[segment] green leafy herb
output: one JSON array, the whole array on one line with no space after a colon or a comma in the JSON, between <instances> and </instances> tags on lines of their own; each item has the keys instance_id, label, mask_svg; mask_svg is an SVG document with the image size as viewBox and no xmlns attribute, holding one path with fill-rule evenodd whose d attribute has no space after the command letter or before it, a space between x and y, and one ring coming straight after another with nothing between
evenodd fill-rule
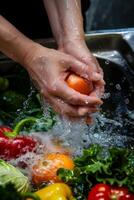
<instances>
[{"instance_id":1,"label":"green leafy herb","mask_svg":"<svg viewBox=\"0 0 134 200\"><path fill-rule=\"evenodd\" d=\"M12 183L9 183L4 186L0 185L0 200L25 200L29 197L31 198L29 199L36 200L40 200L40 198L36 196L36 195L29 192L30 193L23 193L23 194L18 192L15 187Z\"/></svg>"},{"instance_id":2,"label":"green leafy herb","mask_svg":"<svg viewBox=\"0 0 134 200\"><path fill-rule=\"evenodd\" d=\"M59 177L65 182L69 184L72 188L78 200L82 200L86 199L88 192L91 188L91 187L97 183L107 183L112 185L125 186L129 189L129 191L134 193L134 150L126 149L127 148L112 147L108 149L100 146L96 144L93 144L89 149L85 149L82 156L75 159L75 166L74 170L59 169L58 173Z\"/></svg>"}]
</instances>

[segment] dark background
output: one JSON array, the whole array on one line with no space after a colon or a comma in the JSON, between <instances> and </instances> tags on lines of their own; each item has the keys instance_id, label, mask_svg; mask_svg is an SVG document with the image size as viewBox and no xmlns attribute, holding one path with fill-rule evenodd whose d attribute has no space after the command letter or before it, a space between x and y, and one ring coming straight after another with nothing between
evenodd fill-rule
<instances>
[{"instance_id":1,"label":"dark background","mask_svg":"<svg viewBox=\"0 0 134 200\"><path fill-rule=\"evenodd\" d=\"M134 27L134 0L91 0L89 3L89 0L82 0L82 7L84 19L85 28L86 32L91 32L89 31L93 30L112 29ZM46 14L42 0L0 0L0 13L13 24L22 32L29 37L34 39L41 38L45 38L52 37L51 29L49 25L48 19Z\"/></svg>"}]
</instances>

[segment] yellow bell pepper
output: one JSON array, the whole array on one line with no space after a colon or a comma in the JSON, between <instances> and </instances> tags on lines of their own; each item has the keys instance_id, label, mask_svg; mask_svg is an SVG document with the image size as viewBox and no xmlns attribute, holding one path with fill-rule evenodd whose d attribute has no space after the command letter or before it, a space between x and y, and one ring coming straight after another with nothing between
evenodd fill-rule
<instances>
[{"instance_id":1,"label":"yellow bell pepper","mask_svg":"<svg viewBox=\"0 0 134 200\"><path fill-rule=\"evenodd\" d=\"M37 191L37 192L34 193L39 196L41 200L74 200L74 196L73 198L71 190L67 184L61 183L57 183L50 185L42 189Z\"/></svg>"}]
</instances>

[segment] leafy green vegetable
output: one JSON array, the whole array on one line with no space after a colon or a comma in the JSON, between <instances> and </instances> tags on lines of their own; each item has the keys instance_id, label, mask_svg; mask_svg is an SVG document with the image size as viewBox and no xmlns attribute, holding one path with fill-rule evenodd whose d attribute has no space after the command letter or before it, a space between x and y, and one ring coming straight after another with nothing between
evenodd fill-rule
<instances>
[{"instance_id":1,"label":"leafy green vegetable","mask_svg":"<svg viewBox=\"0 0 134 200\"><path fill-rule=\"evenodd\" d=\"M108 149L100 146L96 144L93 144L89 149L85 149L82 156L75 159L75 166L74 170L59 169L58 174L60 178L71 186L78 200L82 200L86 199L88 192L92 186L96 184L97 183L107 183L112 185L125 186L129 189L129 191L134 193L134 150L123 148L116 147L112 147Z\"/></svg>"},{"instance_id":2,"label":"leafy green vegetable","mask_svg":"<svg viewBox=\"0 0 134 200\"><path fill-rule=\"evenodd\" d=\"M44 114L41 98L37 91L34 87L30 80L29 76L26 70L25 70L18 64L14 66L12 70L7 73L4 77L0 77L0 91L2 91L0 94L0 120L2 124L7 125L13 127L21 120L30 117L34 117L38 119L36 124L32 125L33 126L24 127L23 131L29 132L30 131L47 131L52 128L52 127L55 123L55 113L51 110L53 109L49 109L48 115Z\"/></svg>"},{"instance_id":3,"label":"leafy green vegetable","mask_svg":"<svg viewBox=\"0 0 134 200\"><path fill-rule=\"evenodd\" d=\"M48 113L49 111L48 116L40 116L40 118L36 121L38 122L34 124L32 128L34 132L35 131L47 131L53 127L56 121L56 115L50 107L48 110Z\"/></svg>"},{"instance_id":4,"label":"leafy green vegetable","mask_svg":"<svg viewBox=\"0 0 134 200\"><path fill-rule=\"evenodd\" d=\"M4 186L5 185L9 183L10 183L14 184L16 189L18 190L16 191L23 193L28 191L29 187L29 185L28 178L21 173L18 169L6 162L2 160L0 160L0 185Z\"/></svg>"},{"instance_id":5,"label":"leafy green vegetable","mask_svg":"<svg viewBox=\"0 0 134 200\"><path fill-rule=\"evenodd\" d=\"M40 200L40 198L35 195L31 193L23 193L23 194L18 192L14 186L14 185L10 183L4 186L1 186L0 184L0 199L3 200L26 200L28 196L29 198L30 196L30 199L36 200Z\"/></svg>"},{"instance_id":6,"label":"leafy green vegetable","mask_svg":"<svg viewBox=\"0 0 134 200\"><path fill-rule=\"evenodd\" d=\"M13 185L12 184L8 184L5 186L0 186L0 199L3 200L22 200L22 197L20 193L18 192L17 191Z\"/></svg>"},{"instance_id":7,"label":"leafy green vegetable","mask_svg":"<svg viewBox=\"0 0 134 200\"><path fill-rule=\"evenodd\" d=\"M23 105L23 101L24 103L25 97L23 95L11 90L7 90L9 91L5 91L0 97L1 104L4 111L16 111L17 109L22 107Z\"/></svg>"}]
</instances>

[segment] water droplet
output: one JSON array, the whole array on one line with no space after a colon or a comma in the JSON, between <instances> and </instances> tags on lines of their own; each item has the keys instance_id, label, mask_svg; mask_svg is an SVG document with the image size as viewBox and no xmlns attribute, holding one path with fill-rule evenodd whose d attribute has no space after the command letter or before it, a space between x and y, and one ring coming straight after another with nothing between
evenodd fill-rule
<instances>
[{"instance_id":1,"label":"water droplet","mask_svg":"<svg viewBox=\"0 0 134 200\"><path fill-rule=\"evenodd\" d=\"M115 86L117 90L121 90L121 88L120 84L116 84Z\"/></svg>"},{"instance_id":2,"label":"water droplet","mask_svg":"<svg viewBox=\"0 0 134 200\"><path fill-rule=\"evenodd\" d=\"M129 104L129 99L127 99L129 98L125 99L125 103L128 104Z\"/></svg>"},{"instance_id":3,"label":"water droplet","mask_svg":"<svg viewBox=\"0 0 134 200\"><path fill-rule=\"evenodd\" d=\"M107 65L109 65L110 61L108 60L106 60L105 63Z\"/></svg>"},{"instance_id":4,"label":"water droplet","mask_svg":"<svg viewBox=\"0 0 134 200\"><path fill-rule=\"evenodd\" d=\"M109 93L104 93L102 97L103 99L107 99L112 95Z\"/></svg>"}]
</instances>

